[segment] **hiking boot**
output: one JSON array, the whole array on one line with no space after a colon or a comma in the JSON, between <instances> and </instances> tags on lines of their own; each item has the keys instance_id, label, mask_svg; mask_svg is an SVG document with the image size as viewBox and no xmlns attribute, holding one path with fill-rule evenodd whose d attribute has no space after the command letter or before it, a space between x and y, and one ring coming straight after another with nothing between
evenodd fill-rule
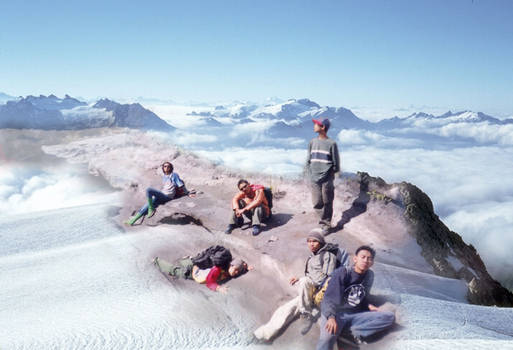
<instances>
[{"instance_id":1,"label":"hiking boot","mask_svg":"<svg viewBox=\"0 0 513 350\"><path fill-rule=\"evenodd\" d=\"M300 331L301 335L306 335L310 330L315 322L314 318L312 314L308 312L302 312L304 313L300 313L300 319L303 326L301 330Z\"/></svg>"},{"instance_id":2,"label":"hiking boot","mask_svg":"<svg viewBox=\"0 0 513 350\"><path fill-rule=\"evenodd\" d=\"M259 235L261 231L260 225L253 225L252 228L252 235L255 236Z\"/></svg>"},{"instance_id":3,"label":"hiking boot","mask_svg":"<svg viewBox=\"0 0 513 350\"><path fill-rule=\"evenodd\" d=\"M351 333L349 332L347 333L342 333L339 339L341 342L356 348L359 348L361 344L366 344L359 336L355 336Z\"/></svg>"},{"instance_id":4,"label":"hiking boot","mask_svg":"<svg viewBox=\"0 0 513 350\"><path fill-rule=\"evenodd\" d=\"M321 233L322 235L326 235L330 233L332 228L331 225L331 223L326 223L328 222L321 221L320 223L320 227Z\"/></svg>"},{"instance_id":5,"label":"hiking boot","mask_svg":"<svg viewBox=\"0 0 513 350\"><path fill-rule=\"evenodd\" d=\"M233 224L229 224L227 228L224 232L226 234L231 234L232 232L237 226Z\"/></svg>"},{"instance_id":6,"label":"hiking boot","mask_svg":"<svg viewBox=\"0 0 513 350\"><path fill-rule=\"evenodd\" d=\"M144 215L140 213L138 213L131 218L124 222L125 225L133 226L136 221Z\"/></svg>"},{"instance_id":7,"label":"hiking boot","mask_svg":"<svg viewBox=\"0 0 513 350\"><path fill-rule=\"evenodd\" d=\"M147 218L148 218L152 217L155 213L155 207L154 207L152 198L148 198L148 203Z\"/></svg>"},{"instance_id":8,"label":"hiking boot","mask_svg":"<svg viewBox=\"0 0 513 350\"><path fill-rule=\"evenodd\" d=\"M147 218L150 218L155 215L156 211L156 209L154 208L148 208Z\"/></svg>"}]
</instances>

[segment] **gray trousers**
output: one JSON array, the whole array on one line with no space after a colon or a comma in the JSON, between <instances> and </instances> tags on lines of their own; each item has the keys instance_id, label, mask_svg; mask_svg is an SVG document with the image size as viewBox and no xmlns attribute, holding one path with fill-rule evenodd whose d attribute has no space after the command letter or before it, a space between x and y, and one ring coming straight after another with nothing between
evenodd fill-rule
<instances>
[{"instance_id":1,"label":"gray trousers","mask_svg":"<svg viewBox=\"0 0 513 350\"><path fill-rule=\"evenodd\" d=\"M320 183L314 182L311 183L312 202L313 206L317 213L322 223L329 226L331 223L333 212L334 190L334 181L333 177L329 177L326 181Z\"/></svg>"},{"instance_id":2,"label":"gray trousers","mask_svg":"<svg viewBox=\"0 0 513 350\"><path fill-rule=\"evenodd\" d=\"M331 334L326 331L325 326L327 320L324 315L321 316L320 337L316 349L319 350L332 350L341 332L345 330L350 330L355 337L367 337L376 333L383 331L392 326L395 321L395 316L393 312L385 311L366 311L368 312L350 313L337 313L336 318L337 325L338 325L336 334Z\"/></svg>"},{"instance_id":3,"label":"gray trousers","mask_svg":"<svg viewBox=\"0 0 513 350\"><path fill-rule=\"evenodd\" d=\"M243 215L247 217L252 223L252 225L261 225L261 223L265 221L268 217L266 214L264 207L261 205L243 213ZM234 210L232 213L229 224L237 226L242 226L244 220L243 217L237 217ZM245 208L246 204L243 200L239 200L239 209Z\"/></svg>"}]
</instances>

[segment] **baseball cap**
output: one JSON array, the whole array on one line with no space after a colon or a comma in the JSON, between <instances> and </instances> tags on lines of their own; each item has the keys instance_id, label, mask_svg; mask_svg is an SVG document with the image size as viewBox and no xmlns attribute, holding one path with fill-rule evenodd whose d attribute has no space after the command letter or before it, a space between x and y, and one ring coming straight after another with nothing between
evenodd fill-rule
<instances>
[{"instance_id":1,"label":"baseball cap","mask_svg":"<svg viewBox=\"0 0 513 350\"><path fill-rule=\"evenodd\" d=\"M324 126L327 132L330 127L330 122L328 118L321 118L317 119L312 119L312 121L316 124L320 126Z\"/></svg>"}]
</instances>

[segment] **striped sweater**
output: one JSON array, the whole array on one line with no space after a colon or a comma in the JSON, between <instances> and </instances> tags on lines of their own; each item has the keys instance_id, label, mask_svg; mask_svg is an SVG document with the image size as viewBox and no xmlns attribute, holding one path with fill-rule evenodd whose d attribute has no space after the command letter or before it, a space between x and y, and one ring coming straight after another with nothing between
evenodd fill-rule
<instances>
[{"instance_id":1,"label":"striped sweater","mask_svg":"<svg viewBox=\"0 0 513 350\"><path fill-rule=\"evenodd\" d=\"M335 173L340 171L340 161L338 149L336 142L332 139L329 138L325 139L314 138L309 143L307 159L307 169L311 179L314 182L320 183L325 181L331 177Z\"/></svg>"}]
</instances>

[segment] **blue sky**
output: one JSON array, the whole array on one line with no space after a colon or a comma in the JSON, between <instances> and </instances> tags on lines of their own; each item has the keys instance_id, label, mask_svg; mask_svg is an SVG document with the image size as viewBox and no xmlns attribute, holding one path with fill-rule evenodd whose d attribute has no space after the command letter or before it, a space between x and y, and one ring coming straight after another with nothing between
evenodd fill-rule
<instances>
[{"instance_id":1,"label":"blue sky","mask_svg":"<svg viewBox=\"0 0 513 350\"><path fill-rule=\"evenodd\" d=\"M13 95L42 94L72 95L87 98L103 97L122 98L144 97L166 99L183 102L192 101L262 100L273 95L284 99L308 97L322 105L392 109L437 107L456 110L467 109L486 112L500 117L513 116L513 1L454 0L447 1L238 1L151 1L146 3L122 1L46 1L3 2L0 6L0 91Z\"/></svg>"}]
</instances>

